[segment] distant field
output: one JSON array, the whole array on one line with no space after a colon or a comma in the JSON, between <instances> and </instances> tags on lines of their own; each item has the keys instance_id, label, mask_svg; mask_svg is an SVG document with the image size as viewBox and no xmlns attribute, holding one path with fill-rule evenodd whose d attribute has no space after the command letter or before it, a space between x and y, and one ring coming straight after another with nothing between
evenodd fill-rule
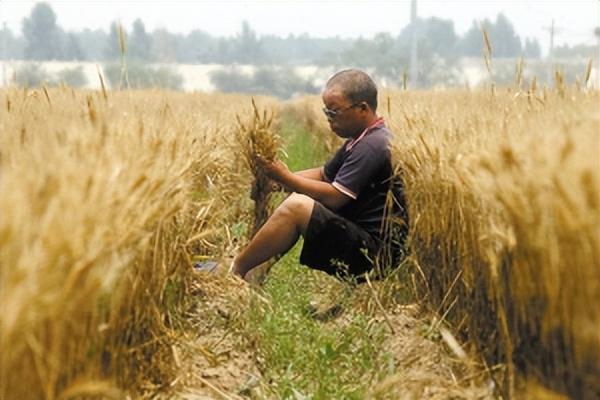
<instances>
[{"instance_id":1,"label":"distant field","mask_svg":"<svg viewBox=\"0 0 600 400\"><path fill-rule=\"evenodd\" d=\"M212 92L216 89L209 78L211 73L220 70L230 68L232 65L210 64L145 64L152 67L166 67L181 75L183 79L183 90L189 92L193 91ZM461 86L467 85L473 87L487 83L489 75L481 58L465 58L459 61L456 73L458 77L456 85ZM97 66L103 67L103 62L43 62L38 64L51 75L66 69L71 69L81 67L87 83L85 87L91 89L101 89L97 71ZM334 71L335 67L305 66L294 67L294 72L303 78L310 79L316 86L322 86ZM12 81L15 70L23 66L26 62L17 60L8 62L0 61L0 88L3 83ZM513 76L517 59L495 59L494 63L497 73L506 76ZM582 77L588 60L579 59L577 60L557 60L558 65L567 65L571 71ZM526 61L526 76L541 75L546 76L545 62L538 60ZM597 61L595 62L591 75L590 83L594 88L599 86ZM251 75L257 67L249 65L239 65L235 68Z\"/></svg>"},{"instance_id":2,"label":"distant field","mask_svg":"<svg viewBox=\"0 0 600 400\"><path fill-rule=\"evenodd\" d=\"M145 64L152 67L167 67L180 74L183 78L183 90L188 92L193 91L212 92L216 89L210 80L210 74L215 71L230 67L229 65L213 64ZM100 89L100 82L98 77L97 66L99 66L102 70L103 62L43 62L39 63L50 75L66 69L71 69L81 67L87 82L86 88L93 89ZM332 68L321 68L314 66L295 67L295 72L301 76L307 78L312 78L318 84L323 84L332 71ZM0 61L0 88L4 78L2 75L4 72L7 82L11 80L15 71L28 62L22 61L16 61L6 62ZM235 67L247 74L250 74L257 68L250 65L240 65Z\"/></svg>"}]
</instances>

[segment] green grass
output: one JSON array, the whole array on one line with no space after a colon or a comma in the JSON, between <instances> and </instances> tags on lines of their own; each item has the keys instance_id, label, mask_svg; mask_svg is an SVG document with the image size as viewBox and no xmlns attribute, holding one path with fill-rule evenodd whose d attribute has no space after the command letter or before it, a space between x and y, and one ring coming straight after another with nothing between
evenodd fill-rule
<instances>
[{"instance_id":1,"label":"green grass","mask_svg":"<svg viewBox=\"0 0 600 400\"><path fill-rule=\"evenodd\" d=\"M301 124L289 117L284 115L282 118L281 129L281 135L283 139L287 156L282 159L287 164L291 171L297 171L310 168L322 166L327 159L334 154L328 154L325 145L319 142L317 138L305 129Z\"/></svg>"},{"instance_id":2,"label":"green grass","mask_svg":"<svg viewBox=\"0 0 600 400\"><path fill-rule=\"evenodd\" d=\"M393 358L382 346L385 335L384 326L369 323L372 316L361 312L352 312L350 308L355 300L352 292L356 287L346 284L332 282L329 277L301 266L297 262L300 246L298 245L274 266L264 288L264 294L270 301L269 306L257 300L250 309L245 332L249 341L254 344L263 378L268 382L269 396L276 398L349 399L362 399L367 389L385 376L394 372ZM344 309L343 314L330 322L322 322L315 319L308 310L310 301L323 294L324 290L338 290Z\"/></svg>"}]
</instances>

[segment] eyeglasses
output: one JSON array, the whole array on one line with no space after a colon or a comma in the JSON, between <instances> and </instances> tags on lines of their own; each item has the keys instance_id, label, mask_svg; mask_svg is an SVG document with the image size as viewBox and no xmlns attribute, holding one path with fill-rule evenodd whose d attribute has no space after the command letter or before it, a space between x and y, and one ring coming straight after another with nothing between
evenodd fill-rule
<instances>
[{"instance_id":1,"label":"eyeglasses","mask_svg":"<svg viewBox=\"0 0 600 400\"><path fill-rule=\"evenodd\" d=\"M335 110L330 109L326 107L322 109L324 113L328 119L334 119L344 112L345 111L360 105L360 103L353 103L353 104L347 107L341 109Z\"/></svg>"}]
</instances>

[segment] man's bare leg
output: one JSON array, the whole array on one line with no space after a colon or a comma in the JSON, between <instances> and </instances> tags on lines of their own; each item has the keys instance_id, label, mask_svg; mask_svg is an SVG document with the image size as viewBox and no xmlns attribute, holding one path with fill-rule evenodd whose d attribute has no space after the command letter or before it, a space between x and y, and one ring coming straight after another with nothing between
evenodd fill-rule
<instances>
[{"instance_id":1,"label":"man's bare leg","mask_svg":"<svg viewBox=\"0 0 600 400\"><path fill-rule=\"evenodd\" d=\"M307 196L295 193L286 198L256 234L245 249L237 256L234 262L234 272L244 278L247 272L274 256L285 253L290 250L297 241L300 235L304 235L306 231L314 205L314 200Z\"/></svg>"}]
</instances>

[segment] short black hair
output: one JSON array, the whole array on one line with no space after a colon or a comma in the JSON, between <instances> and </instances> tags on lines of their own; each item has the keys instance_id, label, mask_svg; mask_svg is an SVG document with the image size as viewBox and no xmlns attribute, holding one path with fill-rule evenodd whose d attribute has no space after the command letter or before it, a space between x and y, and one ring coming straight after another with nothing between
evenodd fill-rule
<instances>
[{"instance_id":1,"label":"short black hair","mask_svg":"<svg viewBox=\"0 0 600 400\"><path fill-rule=\"evenodd\" d=\"M326 84L326 88L334 86L339 86L342 90L345 97L353 103L366 102L373 111L375 112L377 108L377 89L376 85L369 75L362 71L355 69L346 69L338 72L331 77Z\"/></svg>"}]
</instances>

